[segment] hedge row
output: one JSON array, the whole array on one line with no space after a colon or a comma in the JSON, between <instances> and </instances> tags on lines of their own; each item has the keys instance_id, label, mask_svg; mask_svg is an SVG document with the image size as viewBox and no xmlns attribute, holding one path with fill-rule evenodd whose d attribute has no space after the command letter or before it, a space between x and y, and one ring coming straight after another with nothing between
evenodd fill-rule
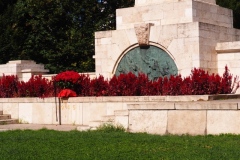
<instances>
[{"instance_id":1,"label":"hedge row","mask_svg":"<svg viewBox=\"0 0 240 160\"><path fill-rule=\"evenodd\" d=\"M40 75L34 76L27 82L19 81L16 76L3 76L0 80L0 98L21 97L53 97L59 93L61 89L68 88L74 90L78 96L136 96L159 95L193 95L216 94L227 94L231 93L232 89L232 77L226 65L224 75L220 76L217 74L210 74L204 70L195 68L192 70L190 75L184 78L180 75L161 78L155 81L150 81L145 74L140 74L137 76L131 73L126 74L122 74L117 77L115 76L108 80L101 75L97 78L91 80L88 75L83 74L79 74L73 71L68 71L60 73L55 77L51 80L44 78Z\"/></svg>"}]
</instances>

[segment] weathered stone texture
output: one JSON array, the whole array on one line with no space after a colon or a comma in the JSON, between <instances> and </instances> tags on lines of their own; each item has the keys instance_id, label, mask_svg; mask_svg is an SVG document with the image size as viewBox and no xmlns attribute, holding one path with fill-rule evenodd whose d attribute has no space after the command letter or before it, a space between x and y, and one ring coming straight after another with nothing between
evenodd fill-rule
<instances>
[{"instance_id":1,"label":"weathered stone texture","mask_svg":"<svg viewBox=\"0 0 240 160\"><path fill-rule=\"evenodd\" d=\"M240 112L238 111L208 111L207 118L208 119L207 124L207 133L210 134L228 133L231 133L240 134L240 126L239 128L240 120Z\"/></svg>"},{"instance_id":2,"label":"weathered stone texture","mask_svg":"<svg viewBox=\"0 0 240 160\"><path fill-rule=\"evenodd\" d=\"M206 128L206 120L207 122L206 115L206 111L193 111L189 110L185 111L177 110L179 111L169 111L168 114L168 127L167 127L169 135L170 134L176 134L180 135L182 134L201 135L205 134Z\"/></svg>"},{"instance_id":3,"label":"weathered stone texture","mask_svg":"<svg viewBox=\"0 0 240 160\"><path fill-rule=\"evenodd\" d=\"M147 23L143 23L141 24L137 24L134 26L136 35L138 42L139 46L147 46L149 45L149 41L150 27L151 24Z\"/></svg>"},{"instance_id":4,"label":"weathered stone texture","mask_svg":"<svg viewBox=\"0 0 240 160\"><path fill-rule=\"evenodd\" d=\"M129 130L132 132L145 132L153 134L166 134L167 124L167 111L154 111L149 110L145 111L140 111L134 110L129 112Z\"/></svg>"}]
</instances>

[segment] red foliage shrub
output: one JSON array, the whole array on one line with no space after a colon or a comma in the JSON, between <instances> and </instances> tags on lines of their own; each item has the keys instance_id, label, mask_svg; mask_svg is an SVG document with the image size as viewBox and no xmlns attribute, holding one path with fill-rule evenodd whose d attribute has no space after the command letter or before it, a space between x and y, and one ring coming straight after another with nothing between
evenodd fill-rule
<instances>
[{"instance_id":1,"label":"red foliage shrub","mask_svg":"<svg viewBox=\"0 0 240 160\"><path fill-rule=\"evenodd\" d=\"M162 92L163 84L163 79L164 78L160 77L155 81L152 81L152 83L151 88L152 86L151 90L152 94L150 95L163 95L163 90Z\"/></svg>"},{"instance_id":2,"label":"red foliage shrub","mask_svg":"<svg viewBox=\"0 0 240 160\"><path fill-rule=\"evenodd\" d=\"M135 84L137 88L136 93L137 96L143 96L152 95L153 93L153 86L154 88L152 81L149 81L149 80L146 74L140 73L138 76L136 81Z\"/></svg>"},{"instance_id":3,"label":"red foliage shrub","mask_svg":"<svg viewBox=\"0 0 240 160\"><path fill-rule=\"evenodd\" d=\"M104 77L100 75L99 77L91 80L88 75L81 74L80 76L77 72L72 71L68 71L60 73L55 77L54 76L54 81L49 81L41 76L34 76L27 82L18 81L18 78L15 76L3 76L0 80L0 97L4 98L7 97L48 97L55 96L54 91L53 82L54 82L58 85L57 94L61 89L66 88L74 90L78 96L135 96L158 95L192 95L215 94L227 94L231 93L232 89L232 77L226 65L225 71L222 77L217 74L213 74L209 75L209 73L201 69L197 69L195 68L191 71L191 75L185 78L182 78L181 75L175 76L165 77L163 78L161 77L154 81L149 81L146 74L140 74L137 76L132 73L124 74L120 74L118 77L114 76L109 81L104 79Z\"/></svg>"},{"instance_id":4,"label":"red foliage shrub","mask_svg":"<svg viewBox=\"0 0 240 160\"><path fill-rule=\"evenodd\" d=\"M104 77L100 75L100 76L92 80L91 79L90 86L90 96L103 96L107 95L108 83L104 78Z\"/></svg>"},{"instance_id":5,"label":"red foliage shrub","mask_svg":"<svg viewBox=\"0 0 240 160\"><path fill-rule=\"evenodd\" d=\"M90 85L91 81L89 75L81 74L80 75L80 76L76 84L75 85L74 91L76 91L77 95L80 96L90 96Z\"/></svg>"},{"instance_id":6,"label":"red foliage shrub","mask_svg":"<svg viewBox=\"0 0 240 160\"><path fill-rule=\"evenodd\" d=\"M120 87L119 86L118 79L115 75L110 79L108 87L108 95L111 96L120 96L121 94L121 90L119 89Z\"/></svg>"},{"instance_id":7,"label":"red foliage shrub","mask_svg":"<svg viewBox=\"0 0 240 160\"><path fill-rule=\"evenodd\" d=\"M183 82L181 75L177 75L179 76L170 76L168 83L169 83L169 90L167 95L181 95L181 91L180 89L181 85Z\"/></svg>"},{"instance_id":8,"label":"red foliage shrub","mask_svg":"<svg viewBox=\"0 0 240 160\"><path fill-rule=\"evenodd\" d=\"M208 79L209 84L208 85L208 90L204 92L206 93L204 94L220 94L221 92L221 78L218 74L214 75L216 74L213 74L209 76Z\"/></svg>"},{"instance_id":9,"label":"red foliage shrub","mask_svg":"<svg viewBox=\"0 0 240 160\"><path fill-rule=\"evenodd\" d=\"M118 96L132 96L137 95L137 76L130 72L131 73L125 74L121 74L117 77L115 77L113 81L111 79L109 83L109 88L111 88L111 94L108 94L110 95L112 94ZM114 87L116 91L116 93L114 93L114 92Z\"/></svg>"},{"instance_id":10,"label":"red foliage shrub","mask_svg":"<svg viewBox=\"0 0 240 160\"><path fill-rule=\"evenodd\" d=\"M18 84L18 80L17 76L12 75L8 76L2 75L4 76L0 78L0 98L4 98L15 97L17 96Z\"/></svg>"},{"instance_id":11,"label":"red foliage shrub","mask_svg":"<svg viewBox=\"0 0 240 160\"><path fill-rule=\"evenodd\" d=\"M203 71L205 70L199 69L194 68L191 72L192 72L190 76L191 78L192 84L191 82L192 93L190 94L195 95L203 95L208 89L209 80L208 82L209 75L208 72Z\"/></svg>"},{"instance_id":12,"label":"red foliage shrub","mask_svg":"<svg viewBox=\"0 0 240 160\"><path fill-rule=\"evenodd\" d=\"M39 97L43 98L46 97L50 97L54 96L54 90L52 81L49 80L45 78L44 77L43 79L41 75L35 75L30 78L28 82L24 82L22 81L18 82L18 96L21 97Z\"/></svg>"},{"instance_id":13,"label":"red foliage shrub","mask_svg":"<svg viewBox=\"0 0 240 160\"><path fill-rule=\"evenodd\" d=\"M231 87L232 83L232 74L229 73L229 70L227 66L225 66L225 73L224 71L220 87L221 89L220 88L221 92L219 93L223 94L226 94L231 93L232 89Z\"/></svg>"},{"instance_id":14,"label":"red foliage shrub","mask_svg":"<svg viewBox=\"0 0 240 160\"><path fill-rule=\"evenodd\" d=\"M58 74L54 77L54 80L58 87L62 88L60 89L64 89L66 88L71 89L76 88L75 84L77 84L80 77L79 73L78 73L74 71L64 71L66 72L62 72Z\"/></svg>"},{"instance_id":15,"label":"red foliage shrub","mask_svg":"<svg viewBox=\"0 0 240 160\"><path fill-rule=\"evenodd\" d=\"M76 97L77 96L76 92L72 91L74 90L67 89L63 89L63 91L62 89L58 95L59 98L65 97L64 98L72 97Z\"/></svg>"},{"instance_id":16,"label":"red foliage shrub","mask_svg":"<svg viewBox=\"0 0 240 160\"><path fill-rule=\"evenodd\" d=\"M182 81L182 84L180 86L180 95L191 95L193 91L192 86L191 87L192 82L191 78L188 76L189 77L185 77Z\"/></svg>"}]
</instances>

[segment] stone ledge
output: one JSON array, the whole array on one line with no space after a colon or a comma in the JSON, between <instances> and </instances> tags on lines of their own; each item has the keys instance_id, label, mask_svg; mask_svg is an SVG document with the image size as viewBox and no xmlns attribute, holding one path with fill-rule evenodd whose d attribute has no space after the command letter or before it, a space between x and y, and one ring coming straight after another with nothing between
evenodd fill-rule
<instances>
[{"instance_id":1,"label":"stone ledge","mask_svg":"<svg viewBox=\"0 0 240 160\"><path fill-rule=\"evenodd\" d=\"M220 102L187 102L185 103L175 103L175 106L176 110L238 110L238 103L236 102L229 103L225 102L226 103Z\"/></svg>"},{"instance_id":2,"label":"stone ledge","mask_svg":"<svg viewBox=\"0 0 240 160\"><path fill-rule=\"evenodd\" d=\"M206 101L221 100L238 99L240 99L240 94L220 94L218 95L189 95L173 96L166 96L165 99L166 102L185 102L202 101Z\"/></svg>"},{"instance_id":3,"label":"stone ledge","mask_svg":"<svg viewBox=\"0 0 240 160\"><path fill-rule=\"evenodd\" d=\"M112 96L92 97L72 97L68 98L67 102L71 103L75 103L79 102L79 103L100 102L126 102L124 103L133 102L147 102L145 103L154 102L152 103L161 102L199 102L203 101L208 102L206 101L223 100L233 100L240 99L240 94L222 94L220 95L191 95L171 96ZM42 103L47 103L45 102L51 103L55 103L55 97L42 98L34 97L23 97L21 98L0 98L0 102L3 103L9 103L7 102L14 103L35 103L33 102ZM57 101L58 103L58 99L56 96Z\"/></svg>"},{"instance_id":4,"label":"stone ledge","mask_svg":"<svg viewBox=\"0 0 240 160\"><path fill-rule=\"evenodd\" d=\"M220 94L218 95L209 95L209 100L223 100L236 99L240 99L240 94Z\"/></svg>"},{"instance_id":5,"label":"stone ledge","mask_svg":"<svg viewBox=\"0 0 240 160\"><path fill-rule=\"evenodd\" d=\"M240 52L240 41L237 41L233 42L229 42L217 43L216 47L215 48L218 54L219 53L227 53Z\"/></svg>"},{"instance_id":6,"label":"stone ledge","mask_svg":"<svg viewBox=\"0 0 240 160\"><path fill-rule=\"evenodd\" d=\"M128 116L129 115L129 111L127 110L115 110L114 113L115 116Z\"/></svg>"},{"instance_id":7,"label":"stone ledge","mask_svg":"<svg viewBox=\"0 0 240 160\"><path fill-rule=\"evenodd\" d=\"M192 102L190 101L208 101L209 99L209 95L182 95L180 96L166 96L165 101L170 102L170 101L173 102L177 102L188 101Z\"/></svg>"},{"instance_id":8,"label":"stone ledge","mask_svg":"<svg viewBox=\"0 0 240 160\"><path fill-rule=\"evenodd\" d=\"M126 105L129 107L126 107L130 110L171 110L175 109L174 104L175 103L167 102L161 102L163 103L148 104L144 103L146 104L130 104Z\"/></svg>"}]
</instances>

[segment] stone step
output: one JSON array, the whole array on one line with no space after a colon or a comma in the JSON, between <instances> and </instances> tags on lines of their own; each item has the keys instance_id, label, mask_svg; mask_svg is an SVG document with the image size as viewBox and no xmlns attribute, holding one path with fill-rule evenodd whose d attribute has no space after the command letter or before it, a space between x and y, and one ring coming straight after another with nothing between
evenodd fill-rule
<instances>
[{"instance_id":1,"label":"stone step","mask_svg":"<svg viewBox=\"0 0 240 160\"><path fill-rule=\"evenodd\" d=\"M0 111L0 115L3 115L3 111Z\"/></svg>"},{"instance_id":2,"label":"stone step","mask_svg":"<svg viewBox=\"0 0 240 160\"><path fill-rule=\"evenodd\" d=\"M129 115L128 110L115 110L114 113L115 116L125 116Z\"/></svg>"},{"instance_id":3,"label":"stone step","mask_svg":"<svg viewBox=\"0 0 240 160\"><path fill-rule=\"evenodd\" d=\"M3 114L5 115L0 115L0 120L2 120L11 119L11 115L7 114Z\"/></svg>"},{"instance_id":4,"label":"stone step","mask_svg":"<svg viewBox=\"0 0 240 160\"><path fill-rule=\"evenodd\" d=\"M115 120L115 116L113 115L105 115L107 116L102 116L102 120L101 118L102 122L114 122Z\"/></svg>"},{"instance_id":5,"label":"stone step","mask_svg":"<svg viewBox=\"0 0 240 160\"><path fill-rule=\"evenodd\" d=\"M6 119L4 120L0 120L0 125L13 124L18 124L19 123L18 119Z\"/></svg>"},{"instance_id":6,"label":"stone step","mask_svg":"<svg viewBox=\"0 0 240 160\"><path fill-rule=\"evenodd\" d=\"M100 120L95 120L97 121L91 121L89 122L89 126L92 128L96 128L103 124L104 122Z\"/></svg>"},{"instance_id":7,"label":"stone step","mask_svg":"<svg viewBox=\"0 0 240 160\"><path fill-rule=\"evenodd\" d=\"M91 130L91 127L87 125L81 125L83 126L78 126L77 129L79 131L86 131Z\"/></svg>"}]
</instances>

